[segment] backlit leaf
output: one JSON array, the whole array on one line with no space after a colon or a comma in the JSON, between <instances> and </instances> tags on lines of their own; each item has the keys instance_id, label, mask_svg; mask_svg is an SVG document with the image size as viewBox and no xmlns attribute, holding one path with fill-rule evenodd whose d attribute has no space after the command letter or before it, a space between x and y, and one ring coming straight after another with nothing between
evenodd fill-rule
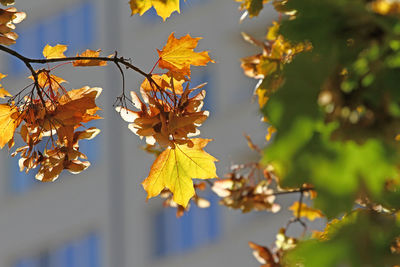
<instances>
[{"instance_id":1,"label":"backlit leaf","mask_svg":"<svg viewBox=\"0 0 400 267\"><path fill-rule=\"evenodd\" d=\"M15 107L4 104L0 104L0 148L3 148L5 144L6 144L13 138L15 129L18 125L17 121L18 119L19 113Z\"/></svg>"},{"instance_id":2,"label":"backlit leaf","mask_svg":"<svg viewBox=\"0 0 400 267\"><path fill-rule=\"evenodd\" d=\"M16 2L13 0L0 0L0 3L5 6L12 5Z\"/></svg>"},{"instance_id":3,"label":"backlit leaf","mask_svg":"<svg viewBox=\"0 0 400 267\"><path fill-rule=\"evenodd\" d=\"M108 62L94 59L89 59L87 60L77 60L73 62L73 66L106 66ZM77 57L99 57L100 51L101 50L96 50L96 51L88 49L81 54L77 54Z\"/></svg>"},{"instance_id":4,"label":"backlit leaf","mask_svg":"<svg viewBox=\"0 0 400 267\"><path fill-rule=\"evenodd\" d=\"M4 9L0 9L0 44L7 45L11 45L16 43L16 39L17 39L19 35L12 31L16 29L14 24L16 24L20 22L26 18L26 13L22 12L17 12L17 9L14 7ZM2 3L3 5L7 5L8 1L7 2L3 1Z\"/></svg>"},{"instance_id":5,"label":"backlit leaf","mask_svg":"<svg viewBox=\"0 0 400 267\"><path fill-rule=\"evenodd\" d=\"M298 206L300 206L298 201L297 201L293 203L293 205L288 209L291 210L293 212L293 216L296 217L304 217L311 221L312 221L318 218L323 218L324 216L322 212L320 210L312 208L308 206L304 203L301 203L301 207ZM300 210L300 214L299 212Z\"/></svg>"},{"instance_id":6,"label":"backlit leaf","mask_svg":"<svg viewBox=\"0 0 400 267\"><path fill-rule=\"evenodd\" d=\"M8 91L1 87L0 88L0 98L5 98L6 96L10 97L12 96Z\"/></svg>"},{"instance_id":7,"label":"backlit leaf","mask_svg":"<svg viewBox=\"0 0 400 267\"><path fill-rule=\"evenodd\" d=\"M190 76L190 65L199 66L205 66L209 62L215 63L209 56L207 51L199 52L195 52L194 49L197 46L198 42L201 38L193 38L189 35L177 39L172 32L168 39L167 43L162 50L158 50L159 58L160 56L159 67L162 68L167 69L171 71L182 75L183 76Z\"/></svg>"},{"instance_id":8,"label":"backlit leaf","mask_svg":"<svg viewBox=\"0 0 400 267\"><path fill-rule=\"evenodd\" d=\"M48 59L61 58L65 58L64 52L67 50L67 46L58 44L57 45L53 47L47 44L44 48L43 51L43 56Z\"/></svg>"},{"instance_id":9,"label":"backlit leaf","mask_svg":"<svg viewBox=\"0 0 400 267\"><path fill-rule=\"evenodd\" d=\"M163 18L164 22L173 12L177 11L179 14L180 12L179 0L132 0L129 2L132 11L132 15L137 14L143 15L144 13L152 7L154 7L154 8L159 16Z\"/></svg>"},{"instance_id":10,"label":"backlit leaf","mask_svg":"<svg viewBox=\"0 0 400 267\"><path fill-rule=\"evenodd\" d=\"M192 180L193 178L204 179L217 178L215 163L214 162L218 160L203 150L203 149L210 140L197 138L198 139L192 139L193 147L189 147L187 144L183 145L176 144L174 148L168 148L160 154L152 165L149 176L143 181L142 185L148 194L147 198L151 198L160 194L160 193L164 188L168 188L173 194L173 198L174 202L185 207L187 206L190 199L194 196L195 192Z\"/></svg>"}]
</instances>

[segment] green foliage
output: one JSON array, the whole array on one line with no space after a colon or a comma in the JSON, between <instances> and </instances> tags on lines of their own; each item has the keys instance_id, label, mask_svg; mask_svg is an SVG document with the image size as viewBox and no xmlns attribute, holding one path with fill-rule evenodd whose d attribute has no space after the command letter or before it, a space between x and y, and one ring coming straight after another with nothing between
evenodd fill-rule
<instances>
[{"instance_id":1,"label":"green foliage","mask_svg":"<svg viewBox=\"0 0 400 267\"><path fill-rule=\"evenodd\" d=\"M311 240L300 243L286 258L290 266L301 263L308 267L313 267L356 266L374 266L378 267L391 266L399 262L400 256L390 253L390 245L393 241L400 233L400 226L393 216L385 215L358 210L337 222L326 231L328 236L325 240Z\"/></svg>"}]
</instances>

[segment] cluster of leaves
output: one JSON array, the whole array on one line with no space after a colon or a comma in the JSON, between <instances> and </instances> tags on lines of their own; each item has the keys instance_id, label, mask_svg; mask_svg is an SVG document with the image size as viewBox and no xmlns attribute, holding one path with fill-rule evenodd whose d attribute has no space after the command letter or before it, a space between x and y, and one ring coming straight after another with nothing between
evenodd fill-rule
<instances>
[{"instance_id":1,"label":"cluster of leaves","mask_svg":"<svg viewBox=\"0 0 400 267\"><path fill-rule=\"evenodd\" d=\"M280 230L273 249L249 242L255 256L263 266L390 266L398 264L400 256L400 178L398 168L400 160L399 146L400 136L400 95L397 90L400 67L400 5L398 1L386 0L236 0L244 12L242 18L257 16L265 5L271 3L280 14L280 19L270 27L263 42L243 33L244 39L261 48L260 54L241 59L245 75L259 80L255 90L265 121L270 123L266 137L268 142L276 131L270 146L263 152L248 139L249 147L263 154L263 162L235 165L225 179L214 182L207 181L225 206L247 212L255 210L278 212L281 207L275 202L276 196L283 194L299 194L301 198L288 208L294 213L286 227ZM143 75L145 79L140 87L140 96L135 92L131 92L131 100L127 101L124 88L116 110L129 124L128 128L147 142L145 150L157 156L147 177L142 184L149 198L159 195L165 199L164 206L176 207L178 217L188 210L190 200L200 207L208 207L210 203L195 192L205 190L206 182L193 183L192 179L207 179L216 178L215 158L203 150L211 139L192 138L200 134L198 128L208 117L208 112L202 109L205 93L203 84L190 87L191 66L204 66L213 61L206 52L195 52L199 39L189 35L179 38L171 34L164 48L158 51L159 58L150 73L145 73L125 59L116 56L99 57L100 51L87 50L73 58L65 58L66 45L46 46L43 51L44 60L29 59L4 46L13 44L18 37L13 31L16 24L25 18L25 13L8 8L0 10L0 49L23 61L30 71L33 83L13 96L0 84L0 98L8 98L7 103L0 104L0 147L13 147L15 133L19 133L24 145L16 149L12 156L20 155L19 163L21 171L39 168L36 178L42 181L54 181L64 169L77 174L90 166L87 158L79 149L79 141L93 138L101 131L96 128L85 128L85 123L100 118L95 100L101 92L100 88L85 87L67 91L63 85L65 80L52 74L54 69L34 70L31 63L52 63L66 61L75 66L104 66L108 60L114 63L125 77L121 64ZM175 11L180 12L178 0L130 0L132 15L137 13L141 15L153 7L164 20ZM303 218L310 220L326 217L331 220L323 232L314 232L310 239L289 237L286 233L291 223L299 223L307 230ZM303 200L304 195L314 199L316 207L309 207ZM152 74L156 66L167 71L163 73ZM0 0L3 5L13 4L13 0ZM0 80L7 76L0 73Z\"/></svg>"},{"instance_id":2,"label":"cluster of leaves","mask_svg":"<svg viewBox=\"0 0 400 267\"><path fill-rule=\"evenodd\" d=\"M193 185L192 178L208 179L217 177L215 163L216 159L203 150L211 139L192 138L200 134L198 128L208 117L208 111L202 111L205 92L202 88L205 84L190 88L191 66L204 66L213 61L206 52L194 52L200 38L193 38L189 35L177 39L172 32L163 50L158 50L159 59L148 74L131 64L129 60L113 55L106 57L99 57L100 51L87 50L75 57L65 57L66 45L46 46L43 51L44 59L31 59L3 46L0 49L23 61L32 74L33 84L25 88L13 96L0 85L0 98L8 97L8 102L0 105L0 147L8 143L9 148L14 147L14 135L18 127L24 146L16 149L12 156L20 155L19 163L21 171L39 168L36 178L42 181L54 181L64 169L74 173L79 173L90 165L85 155L79 151L79 141L83 139L92 139L101 131L97 128L81 129L87 122L100 118L96 113L101 109L96 106L95 100L101 92L100 88L85 87L68 91L62 85L65 80L52 74L53 69L58 67L36 70L32 67L32 63L47 64L62 62L72 63L73 66L105 66L108 61L115 63L124 78L124 73L121 64L143 75L145 79L140 87L141 99L136 92L131 92L131 103L136 110L128 109L124 83L122 93L118 100L122 104L115 108L129 124L129 129L142 138L145 137L148 151L154 152L158 155L148 176L142 184L149 198L159 195L163 190L164 196L171 194L173 200L169 201L170 205L176 205L186 209L191 198L200 206L206 206L205 201L195 194L195 188L201 190ZM142 0L144 1L131 1L132 12L141 14L153 6L164 19L175 10L179 11L179 1ZM14 27L13 23L20 21L23 15L8 8L1 15L2 22L7 29L2 32L4 38L17 37L12 34L7 35ZM151 73L157 66L168 71L156 75ZM1 44L11 44L15 41L5 41ZM7 77L1 73L0 79ZM4 5L10 1L2 1Z\"/></svg>"},{"instance_id":3,"label":"cluster of leaves","mask_svg":"<svg viewBox=\"0 0 400 267\"><path fill-rule=\"evenodd\" d=\"M262 69L264 49L262 54L243 59L243 67L245 74L256 79L264 79L257 86L256 92L260 99L259 104L266 119L277 131L271 144L265 149L263 162L273 166L282 187L300 187L305 183L312 184L318 194L314 205L331 219L343 213L351 213L338 221L335 234L329 234L327 229L323 235L327 238L299 242L298 247L287 254L287 261L281 264L285 266L336 266L341 264L355 266L392 266L399 263L399 256L392 244L399 235L399 219L392 214L398 214L400 201L399 156L399 98L398 90L400 23L399 3L395 1L304 0L300 1L286 1L284 9L293 11L289 17L281 21L278 34L276 21L269 31L282 36L292 43L301 44L303 52L290 59L278 74L267 60L267 65L272 71L267 68ZM352 211L357 204L362 204L363 210ZM245 36L252 42L257 44L254 39ZM245 1L249 3L258 1Z\"/></svg>"},{"instance_id":4,"label":"cluster of leaves","mask_svg":"<svg viewBox=\"0 0 400 267\"><path fill-rule=\"evenodd\" d=\"M273 182L276 177L267 168L263 168L259 163L249 163L251 164L232 165L230 173L226 174L226 178L214 182L212 189L221 199L221 204L233 209L239 209L244 213L252 211L270 211L274 213L278 212L281 208L280 205L274 202L276 198L273 187Z\"/></svg>"},{"instance_id":5,"label":"cluster of leaves","mask_svg":"<svg viewBox=\"0 0 400 267\"><path fill-rule=\"evenodd\" d=\"M10 7L5 9L0 9L0 44L6 45L10 45L15 43L18 36L13 30L15 29L15 24L19 23L26 18L26 13L22 12L18 12L16 8L14 7ZM14 1L7 0L3 0L1 1L0 2L1 4L6 6L14 4Z\"/></svg>"},{"instance_id":6,"label":"cluster of leaves","mask_svg":"<svg viewBox=\"0 0 400 267\"><path fill-rule=\"evenodd\" d=\"M162 69L167 69L166 73L154 75L149 74L141 85L140 90L143 102L135 92L131 92L132 102L137 111L129 109L123 105L116 108L124 120L130 123L128 127L133 132L142 138L144 137L149 146L158 146L165 150L158 155L151 168L149 176L142 183L150 198L159 195L166 187L173 195L173 200L176 204L186 208L190 200L196 194L192 178L204 179L217 178L215 163L216 159L207 153L203 149L211 139L191 138L200 134L198 128L208 117L208 111L201 111L206 90L200 90L205 84L190 88L190 66L203 66L212 61L207 52L195 52L194 49L201 38L193 38L188 35L177 39L173 33L169 37L167 43L163 49L158 51L159 58L153 69L157 66Z\"/></svg>"},{"instance_id":7,"label":"cluster of leaves","mask_svg":"<svg viewBox=\"0 0 400 267\"><path fill-rule=\"evenodd\" d=\"M35 82L14 96L1 87L1 98L8 97L8 103L0 104L0 147L3 148L7 143L10 150L15 145L14 138L17 128L19 128L19 134L24 145L18 148L11 155L20 157L19 162L20 170L28 172L32 169L39 168L35 178L44 182L53 181L58 178L63 169L76 174L88 168L90 164L85 154L79 151L79 141L85 139L90 140L99 134L100 130L94 127L83 129L84 123L102 118L96 114L101 109L96 105L95 100L101 93L102 88L86 86L82 88L67 91L63 85L66 81L58 76L51 74L51 70L41 69L29 77ZM42 52L46 59L65 58L64 52L68 48L62 44L54 47L47 45ZM82 62L74 61L73 66L83 66Z\"/></svg>"},{"instance_id":8,"label":"cluster of leaves","mask_svg":"<svg viewBox=\"0 0 400 267\"><path fill-rule=\"evenodd\" d=\"M143 15L144 13L153 7L156 11L159 16L163 18L164 22L168 17L170 17L172 13L176 11L176 12L180 13L180 0L130 0L130 5L132 13L132 15L137 14Z\"/></svg>"}]
</instances>

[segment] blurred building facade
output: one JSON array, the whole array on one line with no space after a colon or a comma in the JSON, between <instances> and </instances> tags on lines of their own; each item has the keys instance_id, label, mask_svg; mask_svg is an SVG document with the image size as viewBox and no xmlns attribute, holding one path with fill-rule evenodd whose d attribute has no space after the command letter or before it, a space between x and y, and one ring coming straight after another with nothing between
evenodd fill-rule
<instances>
[{"instance_id":1,"label":"blurred building facade","mask_svg":"<svg viewBox=\"0 0 400 267\"><path fill-rule=\"evenodd\" d=\"M53 72L69 81L67 88L80 88L85 85L103 87L103 92L98 104L103 108L102 115L105 119L92 124L102 130L101 136L82 144L81 150L87 154L92 164L89 169L78 175L63 173L55 183L43 184L35 181L34 173L26 174L19 172L17 160L10 157L5 148L0 155L0 215L0 267L97 267L220 266L258 266L247 245L248 240L263 243L273 241L281 220L281 216L261 214L243 216L218 205L218 200L206 191L205 196L213 202L209 209L192 208L183 218L176 219L174 209L163 209L161 201L156 199L145 203L146 195L140 184L147 174L154 159L139 148L143 143L129 131L126 124L113 109L112 105L121 90L121 77L114 65L107 67L74 70L71 66L61 66ZM257 160L257 155L248 150L243 136L244 132L251 134L256 142L262 143L265 126L260 123L256 104L251 103L252 89L255 85L253 81L245 77L240 68L239 58L257 52L241 40L240 31L263 33L269 17L268 10L264 12L265 21L249 21L240 26L237 5L233 0L188 0L182 3L182 15L175 15L164 23L153 11L141 16L130 17L129 0L39 0L35 1L17 0L17 8L28 13L27 19L16 27L20 37L12 48L29 57L39 58L44 45L68 44L68 55L73 55L86 49L101 49L107 55L117 52L145 70L150 70L157 59L156 48L161 49L172 31L179 37L189 33L195 37L202 36L199 46L199 50L208 50L217 63L205 68L198 68L193 71L193 84L208 82L205 108L211 111L210 119L201 128L203 137L215 139L206 150L221 160L218 164L218 173L221 177L231 163ZM6 55L0 55L0 72L9 75L2 84L10 91L14 92L30 83L25 77L29 75L24 65ZM126 73L126 88L136 91L143 78L127 69Z\"/></svg>"}]
</instances>

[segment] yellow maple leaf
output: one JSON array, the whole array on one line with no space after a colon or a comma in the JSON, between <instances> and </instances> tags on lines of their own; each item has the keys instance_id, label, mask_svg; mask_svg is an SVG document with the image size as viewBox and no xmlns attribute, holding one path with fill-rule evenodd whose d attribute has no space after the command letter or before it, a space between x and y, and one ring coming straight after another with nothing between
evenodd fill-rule
<instances>
[{"instance_id":1,"label":"yellow maple leaf","mask_svg":"<svg viewBox=\"0 0 400 267\"><path fill-rule=\"evenodd\" d=\"M190 65L199 66L205 66L209 62L215 63L209 56L207 51L199 52L195 52L194 49L197 46L198 42L201 38L192 38L189 34L178 39L176 38L172 32L168 39L167 43L162 50L157 50L160 58L159 63L159 67L170 70L172 72L181 74L183 76L190 76Z\"/></svg>"},{"instance_id":2,"label":"yellow maple leaf","mask_svg":"<svg viewBox=\"0 0 400 267\"><path fill-rule=\"evenodd\" d=\"M163 18L164 22L173 12L177 11L179 14L180 12L179 0L131 0L130 2L131 12L132 10L132 15L137 14L143 15L144 13L152 7L154 7L154 8L159 16Z\"/></svg>"},{"instance_id":3,"label":"yellow maple leaf","mask_svg":"<svg viewBox=\"0 0 400 267\"><path fill-rule=\"evenodd\" d=\"M6 144L13 138L15 130L18 126L18 122L19 113L16 108L15 106L10 106L6 104L0 104L0 148L3 148L5 144Z\"/></svg>"},{"instance_id":4,"label":"yellow maple leaf","mask_svg":"<svg viewBox=\"0 0 400 267\"><path fill-rule=\"evenodd\" d=\"M77 60L73 62L73 66L106 66L108 62L104 61L92 59L91 59L89 60ZM93 50L88 49L81 54L77 54L77 56L84 57L99 57L100 51L100 50L95 51Z\"/></svg>"},{"instance_id":5,"label":"yellow maple leaf","mask_svg":"<svg viewBox=\"0 0 400 267\"><path fill-rule=\"evenodd\" d=\"M180 145L176 144L174 148L168 148L160 154L152 165L149 176L141 183L148 194L148 199L158 195L164 188L168 188L173 194L173 201L178 204L186 207L190 199L194 196L195 192L192 179L194 178L201 179L209 179L217 177L215 163L218 160L203 150L203 148L212 140L208 139L194 138L196 139L192 139L194 146L190 147L187 145Z\"/></svg>"},{"instance_id":6,"label":"yellow maple leaf","mask_svg":"<svg viewBox=\"0 0 400 267\"><path fill-rule=\"evenodd\" d=\"M67 46L58 44L57 45L53 47L47 44L44 48L43 51L43 56L48 59L61 58L65 58L64 52L67 50Z\"/></svg>"},{"instance_id":7,"label":"yellow maple leaf","mask_svg":"<svg viewBox=\"0 0 400 267\"><path fill-rule=\"evenodd\" d=\"M292 211L294 216L297 217L304 217L311 221L315 220L317 218L321 218L325 217L321 211L317 209L312 208L308 206L304 203L301 203L300 214L298 214L299 212L299 207L300 203L297 201L293 203L293 205L288 209Z\"/></svg>"}]
</instances>

